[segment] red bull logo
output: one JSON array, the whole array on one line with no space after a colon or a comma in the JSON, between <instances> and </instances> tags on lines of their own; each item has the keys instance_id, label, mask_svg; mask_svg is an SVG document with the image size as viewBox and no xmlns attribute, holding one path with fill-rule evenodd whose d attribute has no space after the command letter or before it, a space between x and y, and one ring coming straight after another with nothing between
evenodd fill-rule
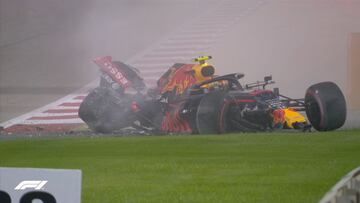
<instances>
[{"instance_id":1,"label":"red bull logo","mask_svg":"<svg viewBox=\"0 0 360 203\"><path fill-rule=\"evenodd\" d=\"M176 90L176 95L182 94L185 90L191 86L191 85L196 84L197 80L195 78L192 73L192 69L193 65L191 65L193 64L185 65L182 67L173 71L169 77L169 81L163 89L162 92L163 93L170 91Z\"/></svg>"}]
</instances>

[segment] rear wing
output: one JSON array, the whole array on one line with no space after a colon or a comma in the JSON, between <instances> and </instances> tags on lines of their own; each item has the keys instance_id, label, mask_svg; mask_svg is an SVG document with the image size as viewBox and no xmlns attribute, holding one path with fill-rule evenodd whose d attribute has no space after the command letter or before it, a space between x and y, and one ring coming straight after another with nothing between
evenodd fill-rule
<instances>
[{"instance_id":1,"label":"rear wing","mask_svg":"<svg viewBox=\"0 0 360 203\"><path fill-rule=\"evenodd\" d=\"M122 72L112 61L112 57L110 56L106 56L102 57L99 57L94 59L93 61L99 66L101 70L108 74L113 80L119 84L125 89L131 86L131 82L125 77L125 73Z\"/></svg>"}]
</instances>

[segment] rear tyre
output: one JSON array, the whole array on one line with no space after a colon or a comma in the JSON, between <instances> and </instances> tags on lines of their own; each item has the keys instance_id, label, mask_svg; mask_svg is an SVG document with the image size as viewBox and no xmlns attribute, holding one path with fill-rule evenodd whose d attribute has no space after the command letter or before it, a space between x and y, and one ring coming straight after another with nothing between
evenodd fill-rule
<instances>
[{"instance_id":1,"label":"rear tyre","mask_svg":"<svg viewBox=\"0 0 360 203\"><path fill-rule=\"evenodd\" d=\"M344 96L339 87L335 83L331 82L324 82L313 85L307 89L305 97L305 104L307 117L314 128L319 131L329 131L337 129L343 126L345 122L346 118L346 102Z\"/></svg>"},{"instance_id":2,"label":"rear tyre","mask_svg":"<svg viewBox=\"0 0 360 203\"><path fill-rule=\"evenodd\" d=\"M210 93L204 96L201 100L198 107L196 115L196 122L197 132L200 134L212 134L223 133L227 132L226 127L226 113L228 108L225 92L213 92L215 93Z\"/></svg>"}]
</instances>

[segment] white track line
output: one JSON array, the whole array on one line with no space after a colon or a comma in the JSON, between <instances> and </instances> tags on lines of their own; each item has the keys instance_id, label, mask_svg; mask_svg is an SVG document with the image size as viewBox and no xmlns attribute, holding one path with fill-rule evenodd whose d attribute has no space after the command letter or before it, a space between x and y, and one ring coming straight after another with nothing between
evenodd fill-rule
<instances>
[{"instance_id":1,"label":"white track line","mask_svg":"<svg viewBox=\"0 0 360 203\"><path fill-rule=\"evenodd\" d=\"M13 125L18 124L25 124L27 120L28 119L32 117L33 117L33 115L43 112L50 109L54 109L61 104L66 102L70 101L77 96L82 95L84 94L73 94L75 93L68 95L54 102L37 109L34 110L30 112L15 118L5 122L1 123L0 126L7 128Z\"/></svg>"},{"instance_id":2,"label":"white track line","mask_svg":"<svg viewBox=\"0 0 360 203\"><path fill-rule=\"evenodd\" d=\"M141 75L142 74L146 74L159 73L164 73L167 69L168 68L165 68L161 69L146 69L140 70Z\"/></svg>"},{"instance_id":3,"label":"white track line","mask_svg":"<svg viewBox=\"0 0 360 203\"><path fill-rule=\"evenodd\" d=\"M76 110L80 108L77 106L53 106L55 107L51 109L64 110ZM80 101L79 99L78 101ZM47 110L49 110L48 108Z\"/></svg>"},{"instance_id":4,"label":"white track line","mask_svg":"<svg viewBox=\"0 0 360 203\"><path fill-rule=\"evenodd\" d=\"M155 64L137 64L136 68L137 67L139 68L141 72L146 70L150 70L154 69L159 70L163 69L165 70L169 68L170 66L174 64L175 63L167 63L161 64L157 64L153 63Z\"/></svg>"},{"instance_id":5,"label":"white track line","mask_svg":"<svg viewBox=\"0 0 360 203\"><path fill-rule=\"evenodd\" d=\"M78 114L77 112L71 113L48 113L40 112L42 113L37 113L32 116L33 117L48 117L63 116L77 116Z\"/></svg>"},{"instance_id":6,"label":"white track line","mask_svg":"<svg viewBox=\"0 0 360 203\"><path fill-rule=\"evenodd\" d=\"M49 120L25 120L19 124L29 125L33 125L46 124L83 124L84 122L79 118L75 119L65 119Z\"/></svg>"}]
</instances>

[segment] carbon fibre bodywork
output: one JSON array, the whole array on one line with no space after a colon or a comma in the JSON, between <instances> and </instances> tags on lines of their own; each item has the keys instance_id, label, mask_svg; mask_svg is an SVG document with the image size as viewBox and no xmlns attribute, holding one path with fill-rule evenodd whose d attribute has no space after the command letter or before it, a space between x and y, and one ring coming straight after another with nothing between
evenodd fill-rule
<instances>
[{"instance_id":1,"label":"carbon fibre bodywork","mask_svg":"<svg viewBox=\"0 0 360 203\"><path fill-rule=\"evenodd\" d=\"M220 76L214 76L215 68L201 60L199 64L184 64L176 63L158 79L156 88L146 89L144 82L135 69L130 66L120 62L112 62L110 57L103 57L95 60L102 70L102 78L99 87L92 91L80 106L79 115L88 125L92 130L103 132L110 132L126 127L132 127L144 130L168 133L198 133L202 134L253 131L264 131L276 129L297 129L305 131L310 130L311 125L303 114L298 112L304 111L311 116L310 121L316 122L315 128L320 131L337 129L344 124L346 116L346 110L345 101L340 89L332 90L327 87L336 84L329 82L321 83L314 85L306 93L307 99L294 99L281 95L277 87L271 90L266 87L274 83L271 76L265 77L263 81L242 85L238 82L245 74L236 73ZM334 102L334 98L327 100L329 94L336 94L336 104L344 107L339 111L325 108ZM324 95L319 94L313 95L310 90L320 88ZM126 92L127 88L132 88L137 93L131 94ZM341 116L334 118L335 113Z\"/></svg>"}]
</instances>

